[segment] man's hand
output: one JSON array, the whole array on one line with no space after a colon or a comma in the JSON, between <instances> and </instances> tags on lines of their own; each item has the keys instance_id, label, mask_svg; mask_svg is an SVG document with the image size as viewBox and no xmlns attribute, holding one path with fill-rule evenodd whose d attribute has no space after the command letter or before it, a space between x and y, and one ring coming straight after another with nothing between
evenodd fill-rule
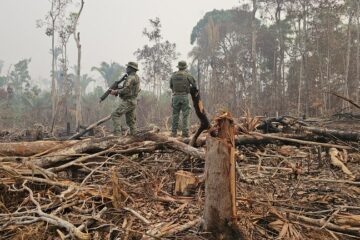
<instances>
[{"instance_id":1,"label":"man's hand","mask_svg":"<svg viewBox=\"0 0 360 240\"><path fill-rule=\"evenodd\" d=\"M111 90L110 94L115 96L118 95L118 90Z\"/></svg>"}]
</instances>

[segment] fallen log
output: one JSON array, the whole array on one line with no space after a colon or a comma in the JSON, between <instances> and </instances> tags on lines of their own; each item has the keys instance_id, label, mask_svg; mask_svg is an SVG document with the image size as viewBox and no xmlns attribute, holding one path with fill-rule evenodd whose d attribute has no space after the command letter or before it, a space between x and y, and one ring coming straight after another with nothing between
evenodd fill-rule
<instances>
[{"instance_id":1,"label":"fallen log","mask_svg":"<svg viewBox=\"0 0 360 240\"><path fill-rule=\"evenodd\" d=\"M205 153L202 151L196 148L179 141L175 138L164 136L166 135L151 133L147 133L145 137L147 141L148 140L156 142L162 142L167 146L175 150L177 150L187 154L195 158L201 159L205 160Z\"/></svg>"},{"instance_id":2,"label":"fallen log","mask_svg":"<svg viewBox=\"0 0 360 240\"><path fill-rule=\"evenodd\" d=\"M354 227L347 225L342 225L344 226L334 224L326 221L324 218L320 219L315 219L304 216L298 215L299 214L288 213L287 215L289 219L293 221L297 221L311 226L322 227L326 228L333 231L349 234L357 236L360 236L360 228Z\"/></svg>"},{"instance_id":3,"label":"fallen log","mask_svg":"<svg viewBox=\"0 0 360 240\"><path fill-rule=\"evenodd\" d=\"M354 106L360 109L360 105L356 103L352 100L343 96L340 95L334 92L330 92L331 94L350 103Z\"/></svg>"},{"instance_id":4,"label":"fallen log","mask_svg":"<svg viewBox=\"0 0 360 240\"><path fill-rule=\"evenodd\" d=\"M109 115L104 118L100 120L99 121L92 124L82 131L70 137L69 140L76 139L77 139L84 135L92 129L107 121L111 118L111 115Z\"/></svg>"},{"instance_id":5,"label":"fallen log","mask_svg":"<svg viewBox=\"0 0 360 240\"><path fill-rule=\"evenodd\" d=\"M236 146L246 145L251 144L255 145L264 144L274 143L274 139L260 136L246 135L239 135L235 136L235 142ZM305 140L311 139L314 135L304 134L300 134L302 135L296 134L286 134L280 133L282 134L272 134L269 136L277 136L281 137L294 139ZM203 147L206 143L206 137L204 136L199 138L198 138L195 145L198 147ZM191 139L184 139L183 142L186 143L190 143Z\"/></svg>"},{"instance_id":6,"label":"fallen log","mask_svg":"<svg viewBox=\"0 0 360 240\"><path fill-rule=\"evenodd\" d=\"M107 149L115 145L120 145L129 144L137 140L135 138L131 138L105 137L107 138L93 139L88 139L81 141L72 146L52 153L33 160L34 164L35 164L41 167L46 168L50 167L54 165L70 159L75 155L78 155L83 153L96 152L102 151Z\"/></svg>"},{"instance_id":7,"label":"fallen log","mask_svg":"<svg viewBox=\"0 0 360 240\"><path fill-rule=\"evenodd\" d=\"M35 165L37 165L43 168L47 168L67 162L71 160L76 156L80 154L89 153L95 153L94 155L98 155L96 153L106 151L102 153L108 152L106 150L114 146L119 146L126 145L137 142L152 141L163 144L170 148L190 155L195 158L201 159L205 159L205 154L200 150L190 146L173 138L151 132L147 132L136 136L131 136L123 138L115 137L109 137L97 139L86 139L78 142L70 147L59 150L38 158L31 159ZM75 163L79 163L84 161L88 159L86 156L75 160ZM59 168L55 168L52 170L57 171L64 168L60 167ZM126 149L122 151L126 154ZM160 146L156 146L156 148L151 149L155 149ZM68 164L69 166L72 164Z\"/></svg>"},{"instance_id":8,"label":"fallen log","mask_svg":"<svg viewBox=\"0 0 360 240\"><path fill-rule=\"evenodd\" d=\"M342 140L355 141L360 141L360 132L352 131L345 131L329 129L324 128L312 127L302 127L302 129L306 129L305 130L310 132L328 137L334 137Z\"/></svg>"},{"instance_id":9,"label":"fallen log","mask_svg":"<svg viewBox=\"0 0 360 240\"><path fill-rule=\"evenodd\" d=\"M70 146L78 142L79 141L35 141L33 142L24 142L4 143L0 143L0 156L30 156L46 151L50 149L59 148L65 148Z\"/></svg>"},{"instance_id":10,"label":"fallen log","mask_svg":"<svg viewBox=\"0 0 360 240\"><path fill-rule=\"evenodd\" d=\"M352 149L352 147L348 146L339 145L333 144L324 143L308 141L281 137L269 134L263 134L255 132L250 133L255 136L258 136L266 138L279 140L287 142L291 142L306 145L314 145L326 147L331 148L348 149Z\"/></svg>"}]
</instances>

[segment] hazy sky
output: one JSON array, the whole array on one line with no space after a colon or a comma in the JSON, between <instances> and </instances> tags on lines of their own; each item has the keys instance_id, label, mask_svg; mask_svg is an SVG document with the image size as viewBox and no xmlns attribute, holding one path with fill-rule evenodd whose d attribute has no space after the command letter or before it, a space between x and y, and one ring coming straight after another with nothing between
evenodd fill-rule
<instances>
[{"instance_id":1,"label":"hazy sky","mask_svg":"<svg viewBox=\"0 0 360 240\"><path fill-rule=\"evenodd\" d=\"M114 61L124 64L135 59L133 54L135 50L142 47L147 41L142 35L143 28L149 26L147 19L159 17L163 27L163 38L177 44L177 49L182 58L187 58L187 54L191 50L190 37L192 29L205 13L214 9L228 9L238 5L245 0L134 0L130 1L120 0L85 0L85 4L78 29L81 33L82 53L82 73L89 73L94 77L99 76L94 72L90 72L91 66L98 66L101 61ZM0 60L6 61L3 73L7 71L9 64L13 64L24 58L33 58L30 67L30 74L34 80L41 78L49 78L51 66L51 56L49 52L51 47L51 39L44 34L45 30L36 28L36 20L44 17L50 7L50 2L46 0L0 0ZM71 38L68 52L71 67L76 63L76 50L73 38ZM73 2L80 2L80 0L73 0Z\"/></svg>"}]
</instances>

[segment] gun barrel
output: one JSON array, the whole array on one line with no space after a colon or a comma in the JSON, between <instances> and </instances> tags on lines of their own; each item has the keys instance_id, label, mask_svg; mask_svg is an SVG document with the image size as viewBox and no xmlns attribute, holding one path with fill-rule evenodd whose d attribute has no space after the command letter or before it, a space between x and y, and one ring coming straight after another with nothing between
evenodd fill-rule
<instances>
[{"instance_id":1,"label":"gun barrel","mask_svg":"<svg viewBox=\"0 0 360 240\"><path fill-rule=\"evenodd\" d=\"M128 76L128 74L126 74L119 80L114 82L111 86L100 98L100 103L106 99L111 92L111 90L115 90L118 89L118 85L125 80Z\"/></svg>"},{"instance_id":2,"label":"gun barrel","mask_svg":"<svg viewBox=\"0 0 360 240\"><path fill-rule=\"evenodd\" d=\"M100 98L100 102L104 101L108 96L110 94L111 90L112 89L108 89Z\"/></svg>"}]
</instances>

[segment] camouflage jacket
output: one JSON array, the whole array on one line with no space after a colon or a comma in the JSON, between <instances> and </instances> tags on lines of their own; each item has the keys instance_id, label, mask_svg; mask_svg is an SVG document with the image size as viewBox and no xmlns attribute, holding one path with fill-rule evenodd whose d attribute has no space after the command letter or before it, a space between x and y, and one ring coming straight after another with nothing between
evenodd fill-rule
<instances>
[{"instance_id":1,"label":"camouflage jacket","mask_svg":"<svg viewBox=\"0 0 360 240\"><path fill-rule=\"evenodd\" d=\"M139 76L135 73L130 73L126 80L125 81L122 89L119 90L119 97L124 100L131 100L136 99L140 91L140 80Z\"/></svg>"},{"instance_id":2,"label":"camouflage jacket","mask_svg":"<svg viewBox=\"0 0 360 240\"><path fill-rule=\"evenodd\" d=\"M196 82L194 78L188 71L184 70L180 70L178 71L173 73L172 77L170 79L170 87L174 95L182 95L190 93L190 86L194 87L198 87L196 86Z\"/></svg>"}]
</instances>

